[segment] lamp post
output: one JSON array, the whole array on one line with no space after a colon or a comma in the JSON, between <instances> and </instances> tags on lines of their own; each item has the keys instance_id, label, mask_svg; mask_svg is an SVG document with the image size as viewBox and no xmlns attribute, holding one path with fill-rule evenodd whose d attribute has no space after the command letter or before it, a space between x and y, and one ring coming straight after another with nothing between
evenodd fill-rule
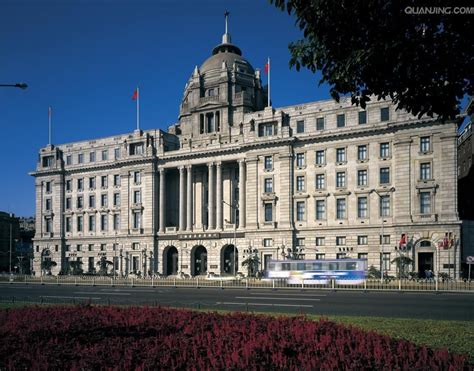
<instances>
[{"instance_id":1,"label":"lamp post","mask_svg":"<svg viewBox=\"0 0 474 371\"><path fill-rule=\"evenodd\" d=\"M384 224L387 220L382 219L382 227L381 246L380 267L381 277L380 282L383 283L384 273ZM386 196L395 191L395 187L391 187L390 189L384 192L379 192L378 190L374 189L371 190L370 193L376 193L379 197L379 202L383 201L382 200L382 196ZM383 215L382 211L381 202L380 204L379 209L379 213L382 218L387 215Z\"/></svg>"},{"instance_id":2,"label":"lamp post","mask_svg":"<svg viewBox=\"0 0 474 371\"><path fill-rule=\"evenodd\" d=\"M115 235L114 252L114 260L113 264L114 274L114 280L116 279L117 261L117 246L118 248L117 241L117 230L115 228Z\"/></svg>"},{"instance_id":3,"label":"lamp post","mask_svg":"<svg viewBox=\"0 0 474 371\"><path fill-rule=\"evenodd\" d=\"M121 248L119 252L120 262L120 276L123 277L123 248Z\"/></svg>"},{"instance_id":4,"label":"lamp post","mask_svg":"<svg viewBox=\"0 0 474 371\"><path fill-rule=\"evenodd\" d=\"M0 84L0 87L12 87L19 88L23 90L24 90L29 86L25 83L16 83L14 84Z\"/></svg>"},{"instance_id":5,"label":"lamp post","mask_svg":"<svg viewBox=\"0 0 474 371\"><path fill-rule=\"evenodd\" d=\"M225 201L226 200L222 200L222 203L227 205L231 207L234 212L234 230L233 253L233 275L236 276L236 236L237 220L237 216L238 204L230 204ZM229 221L225 219L226 223Z\"/></svg>"}]
</instances>

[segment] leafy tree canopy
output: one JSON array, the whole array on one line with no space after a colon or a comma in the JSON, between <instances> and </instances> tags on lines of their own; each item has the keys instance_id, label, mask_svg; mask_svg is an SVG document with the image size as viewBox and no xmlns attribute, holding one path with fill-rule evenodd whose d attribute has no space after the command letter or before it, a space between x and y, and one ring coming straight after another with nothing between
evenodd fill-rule
<instances>
[{"instance_id":1,"label":"leafy tree canopy","mask_svg":"<svg viewBox=\"0 0 474 371\"><path fill-rule=\"evenodd\" d=\"M291 53L290 66L299 70L302 66L314 72L319 71L323 74L319 84L329 83L331 96L338 102L341 95L350 95L353 103L364 108L372 94L378 99L391 98L397 107L420 117L424 115L453 119L459 112L459 102L467 94L473 96L474 64L474 14L454 14L454 7L461 5L445 0L432 0L423 4L414 0L376 0L370 1L338 0L268 0L276 7L296 16L296 23L303 32L304 38L288 45ZM445 8L450 7L451 14L418 14L424 6Z\"/></svg>"}]
</instances>

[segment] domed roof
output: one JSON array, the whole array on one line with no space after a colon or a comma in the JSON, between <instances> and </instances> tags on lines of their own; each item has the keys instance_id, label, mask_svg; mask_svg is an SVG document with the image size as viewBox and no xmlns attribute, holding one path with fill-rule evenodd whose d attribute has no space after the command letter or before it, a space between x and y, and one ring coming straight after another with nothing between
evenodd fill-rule
<instances>
[{"instance_id":1,"label":"domed roof","mask_svg":"<svg viewBox=\"0 0 474 371\"><path fill-rule=\"evenodd\" d=\"M240 55L233 52L226 52L220 51L213 55L209 58L201 65L200 70L201 73L205 73L211 70L220 69L222 68L222 62L226 62L228 67L232 67L232 66L236 60L248 66L249 70L248 73L253 73L254 71L253 67L251 66L249 62Z\"/></svg>"}]
</instances>

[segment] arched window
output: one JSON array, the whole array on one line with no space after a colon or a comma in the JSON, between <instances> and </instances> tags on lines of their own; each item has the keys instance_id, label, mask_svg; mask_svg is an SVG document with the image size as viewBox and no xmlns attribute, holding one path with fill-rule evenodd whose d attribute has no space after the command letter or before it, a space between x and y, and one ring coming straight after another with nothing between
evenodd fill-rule
<instances>
[{"instance_id":1,"label":"arched window","mask_svg":"<svg viewBox=\"0 0 474 371\"><path fill-rule=\"evenodd\" d=\"M420 243L420 247L431 247L431 242L427 240L422 241Z\"/></svg>"}]
</instances>

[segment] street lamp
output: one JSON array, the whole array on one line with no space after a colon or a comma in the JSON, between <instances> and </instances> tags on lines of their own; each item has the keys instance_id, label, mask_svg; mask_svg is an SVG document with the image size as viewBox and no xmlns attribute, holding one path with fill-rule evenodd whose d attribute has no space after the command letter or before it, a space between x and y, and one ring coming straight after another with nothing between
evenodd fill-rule
<instances>
[{"instance_id":1,"label":"street lamp","mask_svg":"<svg viewBox=\"0 0 474 371\"><path fill-rule=\"evenodd\" d=\"M14 87L19 88L23 90L24 90L29 86L25 83L17 83L15 84L0 84L0 87Z\"/></svg>"},{"instance_id":2,"label":"street lamp","mask_svg":"<svg viewBox=\"0 0 474 371\"><path fill-rule=\"evenodd\" d=\"M236 236L237 220L237 216L238 204L230 204L228 203L224 200L222 200L222 203L227 205L233 209L234 213L234 233L233 254L233 275L236 276ZM225 222L231 224L228 220L225 220Z\"/></svg>"},{"instance_id":3,"label":"street lamp","mask_svg":"<svg viewBox=\"0 0 474 371\"><path fill-rule=\"evenodd\" d=\"M380 267L381 277L380 282L383 283L384 273L384 223L387 221L383 219L382 220L381 249L380 263ZM376 193L379 197L379 202L381 202L383 196L386 196L395 191L395 187L391 187L390 189L386 191L380 192L378 190L374 189L371 190L370 193ZM385 216L382 212L381 204L380 203L379 210L380 216L383 217Z\"/></svg>"}]
</instances>

